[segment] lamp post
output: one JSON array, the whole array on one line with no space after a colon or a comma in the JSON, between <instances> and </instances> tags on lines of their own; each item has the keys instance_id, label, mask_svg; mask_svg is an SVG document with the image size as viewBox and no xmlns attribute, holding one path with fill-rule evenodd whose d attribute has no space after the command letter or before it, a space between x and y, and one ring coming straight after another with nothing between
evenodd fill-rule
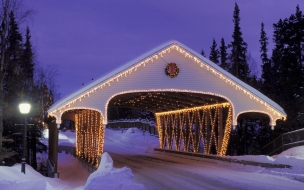
<instances>
[{"instance_id":1,"label":"lamp post","mask_svg":"<svg viewBox=\"0 0 304 190\"><path fill-rule=\"evenodd\" d=\"M25 171L26 155L26 127L27 123L26 125L26 114L28 114L30 110L31 105L28 103L22 103L20 104L19 105L19 109L22 115L23 113L24 115L24 124L23 141L23 149L22 160L21 173L22 171L25 175Z\"/></svg>"}]
</instances>

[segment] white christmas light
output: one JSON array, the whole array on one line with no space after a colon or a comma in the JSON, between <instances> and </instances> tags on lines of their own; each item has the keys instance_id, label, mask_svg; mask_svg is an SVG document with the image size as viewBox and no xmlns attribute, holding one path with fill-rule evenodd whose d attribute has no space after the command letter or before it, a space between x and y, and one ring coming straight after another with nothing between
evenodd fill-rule
<instances>
[{"instance_id":1,"label":"white christmas light","mask_svg":"<svg viewBox=\"0 0 304 190\"><path fill-rule=\"evenodd\" d=\"M120 77L126 77L134 72L132 71L137 71L138 68L156 60L159 56L163 57L164 54L169 53L173 50L175 50L196 63L210 72L217 76L228 84L235 87L236 90L239 90L250 97L250 98L255 100L267 108L271 112L276 115L281 119L281 118L285 119L286 117L279 111L274 108L266 102L265 102L259 97L247 90L239 84L231 79L227 76L211 66L207 64L201 59L196 57L186 50L174 43L150 56L144 60L134 64L132 67L118 73L109 79L103 81L87 90L80 95L76 96L73 98L59 105L60 115L67 109L63 109L78 101L81 101L81 98L89 98L89 93L95 93L98 89L102 89L106 85L111 86L111 83L118 82ZM58 109L56 109L48 114L54 116ZM107 122L105 118L105 123Z\"/></svg>"}]
</instances>

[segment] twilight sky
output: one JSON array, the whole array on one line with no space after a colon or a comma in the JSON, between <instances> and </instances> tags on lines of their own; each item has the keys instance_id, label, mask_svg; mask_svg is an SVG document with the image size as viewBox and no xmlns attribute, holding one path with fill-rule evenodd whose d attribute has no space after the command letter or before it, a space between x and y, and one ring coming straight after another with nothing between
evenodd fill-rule
<instances>
[{"instance_id":1,"label":"twilight sky","mask_svg":"<svg viewBox=\"0 0 304 190\"><path fill-rule=\"evenodd\" d=\"M198 53L203 49L208 57L213 37L219 46L221 37L225 39L226 45L232 41L233 26L232 19L235 1L240 8L241 26L244 41L248 43L248 50L259 65L260 63L259 43L261 23L264 22L267 35L270 43L272 42L273 26L280 18L284 19L294 13L297 5L304 11L304 0L298 0L218 0L152 0L98 0L85 1L81 0L66 1L58 0L47 1L29 0L24 0L25 6L36 11L32 21L28 23L32 34L32 42L35 50L37 63L45 66L50 65L56 65L60 73L57 81L62 98L81 88L83 83L88 84L93 79L98 78L120 66L140 56L144 53L170 40L176 40L184 44ZM271 54L272 44L268 48Z\"/></svg>"}]
</instances>

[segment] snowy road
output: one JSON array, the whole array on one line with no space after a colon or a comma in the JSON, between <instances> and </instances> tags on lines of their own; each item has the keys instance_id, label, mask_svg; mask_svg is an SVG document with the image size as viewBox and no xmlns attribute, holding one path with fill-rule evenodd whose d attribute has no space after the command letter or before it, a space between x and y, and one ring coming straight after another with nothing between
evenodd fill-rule
<instances>
[{"instance_id":1,"label":"snowy road","mask_svg":"<svg viewBox=\"0 0 304 190\"><path fill-rule=\"evenodd\" d=\"M181 155L174 155L167 153L163 153L151 151L147 153L140 154L132 149L106 138L105 141L105 151L110 154L114 161L114 166L118 168L125 166L131 168L137 183L144 184L147 189L222 189L277 189L290 189L301 189L304 187L304 183L288 178L270 174L271 170L256 167L244 166L236 164L232 164L214 160L192 157Z\"/></svg>"},{"instance_id":2,"label":"snowy road","mask_svg":"<svg viewBox=\"0 0 304 190\"><path fill-rule=\"evenodd\" d=\"M156 152L152 149L146 147L159 147L159 143L157 138L143 132L139 129L129 129L126 131L121 131L106 129L104 151L98 170L91 174L87 172L81 161L69 154L63 153L58 153L58 168L60 178L50 178L42 176L31 167L27 165L26 174L20 173L20 165L16 165L12 167L0 166L0 189L24 189L28 190L37 189L44 189L48 190L57 189L63 190L102 189L144 190L144 186L148 189L175 189L182 189L201 190L212 189L257 190L263 189L268 190L302 190L304 186L304 146L295 147L287 150L278 155L274 158L262 155L254 156L234 156L233 159L244 159L279 164L286 164L292 166L292 168L277 169L268 169L252 166L225 162L209 159L160 152ZM60 145L75 147L75 133L71 132L64 132L59 139ZM113 159L115 164L113 169Z\"/></svg>"}]
</instances>

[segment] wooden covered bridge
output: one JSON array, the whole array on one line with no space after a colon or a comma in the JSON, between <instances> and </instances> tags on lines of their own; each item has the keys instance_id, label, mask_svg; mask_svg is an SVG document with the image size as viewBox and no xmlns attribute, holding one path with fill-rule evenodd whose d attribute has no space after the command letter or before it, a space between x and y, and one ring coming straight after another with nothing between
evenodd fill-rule
<instances>
[{"instance_id":1,"label":"wooden covered bridge","mask_svg":"<svg viewBox=\"0 0 304 190\"><path fill-rule=\"evenodd\" d=\"M60 124L63 119L69 119L74 121L76 126L76 137L77 141L76 154L91 163L98 164L98 156L103 153L104 137L104 129L108 121L107 112L109 107L116 106L137 108L149 110L155 114L157 128L159 136L160 148L188 151L191 147L194 152L201 150L206 154L226 155L227 148L232 127L237 125L239 119L248 118L268 118L270 125L274 127L277 119L286 119L286 114L280 106L255 89L241 81L212 62L179 42L171 41L156 48L100 78L57 102L48 110L49 117L53 117L48 124L50 133L49 154L49 164L54 165L53 176L58 176L57 166L58 130ZM203 148L201 145L203 140Z\"/></svg>"}]
</instances>

